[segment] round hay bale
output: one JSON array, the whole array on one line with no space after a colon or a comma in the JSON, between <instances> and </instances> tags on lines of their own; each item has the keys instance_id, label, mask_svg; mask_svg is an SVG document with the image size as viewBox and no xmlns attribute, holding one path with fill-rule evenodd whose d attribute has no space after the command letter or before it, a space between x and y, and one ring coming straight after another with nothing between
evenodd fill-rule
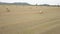
<instances>
[{"instance_id":1,"label":"round hay bale","mask_svg":"<svg viewBox=\"0 0 60 34\"><path fill-rule=\"evenodd\" d=\"M43 11L40 11L40 14L43 14Z\"/></svg>"}]
</instances>

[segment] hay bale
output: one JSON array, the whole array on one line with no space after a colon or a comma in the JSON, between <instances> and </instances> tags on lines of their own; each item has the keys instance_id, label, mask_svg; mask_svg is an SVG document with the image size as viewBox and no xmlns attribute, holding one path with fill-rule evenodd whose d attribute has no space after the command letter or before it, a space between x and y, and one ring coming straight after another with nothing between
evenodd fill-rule
<instances>
[{"instance_id":1,"label":"hay bale","mask_svg":"<svg viewBox=\"0 0 60 34\"><path fill-rule=\"evenodd\" d=\"M7 8L6 7L8 13L9 12L11 11Z\"/></svg>"},{"instance_id":2,"label":"hay bale","mask_svg":"<svg viewBox=\"0 0 60 34\"><path fill-rule=\"evenodd\" d=\"M40 11L40 14L43 14L43 11Z\"/></svg>"}]
</instances>

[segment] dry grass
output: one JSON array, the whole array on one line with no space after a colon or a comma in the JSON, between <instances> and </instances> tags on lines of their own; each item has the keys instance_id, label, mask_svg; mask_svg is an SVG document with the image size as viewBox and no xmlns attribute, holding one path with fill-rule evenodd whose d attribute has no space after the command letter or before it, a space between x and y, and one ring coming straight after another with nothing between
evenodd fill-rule
<instances>
[{"instance_id":1,"label":"dry grass","mask_svg":"<svg viewBox=\"0 0 60 34\"><path fill-rule=\"evenodd\" d=\"M55 33L60 34L59 30L60 31L59 27L60 29L59 25L60 27L60 7L53 7L39 6L21 6L9 5L10 6L6 5L0 5L0 34L57 34ZM41 14L39 12L40 10L44 12ZM7 7L10 12L7 12L7 8L6 10ZM37 8L36 9L36 7L37 7Z\"/></svg>"}]
</instances>

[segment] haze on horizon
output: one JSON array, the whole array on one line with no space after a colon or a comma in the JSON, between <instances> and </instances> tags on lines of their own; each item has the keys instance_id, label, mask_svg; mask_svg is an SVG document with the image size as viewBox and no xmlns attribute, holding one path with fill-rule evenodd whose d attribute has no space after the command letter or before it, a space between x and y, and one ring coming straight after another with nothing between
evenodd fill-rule
<instances>
[{"instance_id":1,"label":"haze on horizon","mask_svg":"<svg viewBox=\"0 0 60 34\"><path fill-rule=\"evenodd\" d=\"M45 4L56 5L60 5L60 0L0 0L0 2L5 2L9 3L18 2L24 2L34 5L35 4L39 4L37 5L41 4Z\"/></svg>"}]
</instances>

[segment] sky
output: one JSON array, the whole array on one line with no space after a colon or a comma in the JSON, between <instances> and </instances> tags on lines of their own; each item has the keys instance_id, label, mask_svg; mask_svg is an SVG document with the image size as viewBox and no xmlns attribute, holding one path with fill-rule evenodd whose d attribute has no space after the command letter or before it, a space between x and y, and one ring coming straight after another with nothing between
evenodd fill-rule
<instances>
[{"instance_id":1,"label":"sky","mask_svg":"<svg viewBox=\"0 0 60 34\"><path fill-rule=\"evenodd\" d=\"M41 4L45 4L56 5L60 5L60 0L0 0L0 2L6 2L10 3L17 2L24 2L34 5L35 4L39 4L37 5Z\"/></svg>"}]
</instances>

